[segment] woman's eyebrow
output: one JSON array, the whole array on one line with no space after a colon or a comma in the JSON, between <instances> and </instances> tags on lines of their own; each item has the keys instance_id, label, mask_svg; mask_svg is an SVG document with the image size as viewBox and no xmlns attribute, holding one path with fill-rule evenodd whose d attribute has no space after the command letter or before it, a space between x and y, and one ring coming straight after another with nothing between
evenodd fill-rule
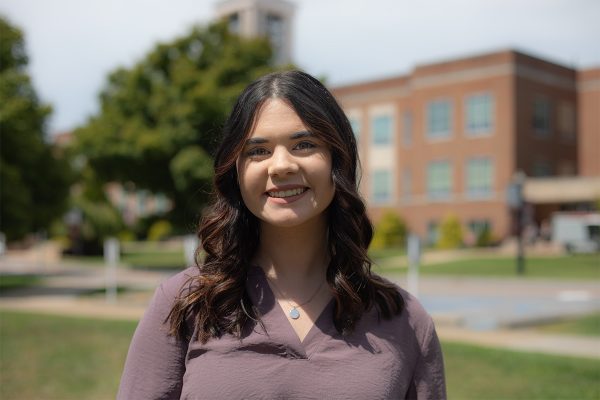
<instances>
[{"instance_id":1,"label":"woman's eyebrow","mask_svg":"<svg viewBox=\"0 0 600 400\"><path fill-rule=\"evenodd\" d=\"M300 132L296 132L291 135L290 138L294 140L297 139L309 137L314 137L314 135L312 132L306 131L298 131Z\"/></svg>"},{"instance_id":2,"label":"woman's eyebrow","mask_svg":"<svg viewBox=\"0 0 600 400\"><path fill-rule=\"evenodd\" d=\"M263 144L268 142L269 141L265 138L258 137L254 137L248 139L245 144L246 145Z\"/></svg>"},{"instance_id":3,"label":"woman's eyebrow","mask_svg":"<svg viewBox=\"0 0 600 400\"><path fill-rule=\"evenodd\" d=\"M307 131L298 131L290 135L290 139L295 140L308 137L312 137L316 136L311 132ZM249 138L246 142L245 145L251 145L268 143L270 141L266 138L260 137L251 137L253 138Z\"/></svg>"}]
</instances>

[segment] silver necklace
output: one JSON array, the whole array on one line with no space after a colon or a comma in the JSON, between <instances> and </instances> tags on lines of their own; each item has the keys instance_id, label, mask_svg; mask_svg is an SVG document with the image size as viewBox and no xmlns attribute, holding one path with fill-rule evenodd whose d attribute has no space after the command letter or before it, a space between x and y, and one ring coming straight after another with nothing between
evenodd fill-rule
<instances>
[{"instance_id":1,"label":"silver necklace","mask_svg":"<svg viewBox=\"0 0 600 400\"><path fill-rule=\"evenodd\" d=\"M291 318L295 320L300 317L300 312L297 308L308 304L313 300L324 284L324 279L316 290L308 300L298 305L294 305L287 300L284 300L291 308L288 314ZM282 299L285 297L274 282L269 277L265 275L268 281L271 283Z\"/></svg>"}]
</instances>

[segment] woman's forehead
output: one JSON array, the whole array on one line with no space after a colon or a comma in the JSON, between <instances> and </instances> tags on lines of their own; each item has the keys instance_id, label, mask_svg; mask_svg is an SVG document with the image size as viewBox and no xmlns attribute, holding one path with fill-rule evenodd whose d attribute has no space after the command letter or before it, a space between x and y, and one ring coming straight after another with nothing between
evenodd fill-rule
<instances>
[{"instance_id":1,"label":"woman's forehead","mask_svg":"<svg viewBox=\"0 0 600 400\"><path fill-rule=\"evenodd\" d=\"M294 109L281 99L276 98L274 99L268 99L260 108L257 112L253 126L248 135L251 138L257 136L269 136L274 134L289 133L308 130Z\"/></svg>"}]
</instances>

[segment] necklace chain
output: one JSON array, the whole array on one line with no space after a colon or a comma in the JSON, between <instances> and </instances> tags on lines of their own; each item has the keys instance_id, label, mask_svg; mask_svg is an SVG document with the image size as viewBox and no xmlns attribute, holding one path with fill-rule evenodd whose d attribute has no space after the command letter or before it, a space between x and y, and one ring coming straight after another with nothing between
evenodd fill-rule
<instances>
[{"instance_id":1,"label":"necklace chain","mask_svg":"<svg viewBox=\"0 0 600 400\"><path fill-rule=\"evenodd\" d=\"M308 300L300 304L294 305L284 298L285 297L274 281L265 274L266 278L270 282L281 297L291 308L288 314L291 318L295 320L300 317L300 313L297 307L301 307L311 302L316 296L318 294L324 283L324 279L320 284L314 293L310 297Z\"/></svg>"}]
</instances>

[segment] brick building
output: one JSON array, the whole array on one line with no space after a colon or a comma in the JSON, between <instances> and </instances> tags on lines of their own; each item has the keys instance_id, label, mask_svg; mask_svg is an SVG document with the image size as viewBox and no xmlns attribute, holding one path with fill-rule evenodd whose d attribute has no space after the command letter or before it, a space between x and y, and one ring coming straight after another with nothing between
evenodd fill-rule
<instances>
[{"instance_id":1,"label":"brick building","mask_svg":"<svg viewBox=\"0 0 600 400\"><path fill-rule=\"evenodd\" d=\"M583 176L592 177L600 177L600 67L578 72L578 113L579 155L579 174Z\"/></svg>"},{"instance_id":2,"label":"brick building","mask_svg":"<svg viewBox=\"0 0 600 400\"><path fill-rule=\"evenodd\" d=\"M459 218L468 237L475 237L487 226L498 239L508 236L511 228L511 213L506 200L507 188L517 171L522 171L529 177L575 177L579 171L589 176L600 177L599 156L600 129L598 101L600 94L600 69L579 71L512 50L508 50L455 60L417 66L409 75L337 87L332 89L350 119L358 139L362 168L361 190L375 219L386 209L394 209L402 215L412 230L430 243L435 243L439 224L446 215L453 214ZM548 216L542 207L537 214L537 220Z\"/></svg>"}]
</instances>

